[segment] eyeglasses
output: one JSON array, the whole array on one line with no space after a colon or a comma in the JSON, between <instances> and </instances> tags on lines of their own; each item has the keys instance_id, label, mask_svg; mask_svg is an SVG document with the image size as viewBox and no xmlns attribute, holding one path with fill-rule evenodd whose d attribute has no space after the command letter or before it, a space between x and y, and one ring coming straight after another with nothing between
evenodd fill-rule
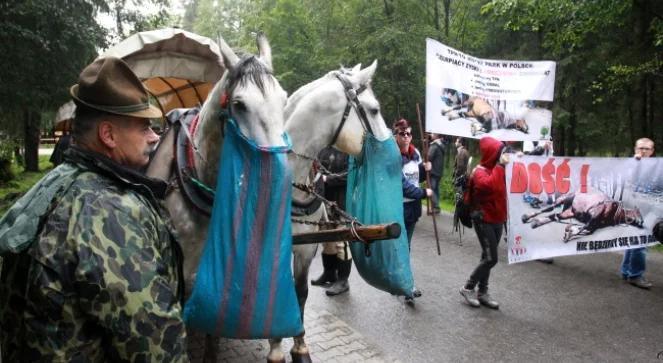
<instances>
[{"instance_id":1,"label":"eyeglasses","mask_svg":"<svg viewBox=\"0 0 663 363\"><path fill-rule=\"evenodd\" d=\"M401 136L402 137L410 137L413 135L409 132L405 131L402 131L397 134Z\"/></svg>"}]
</instances>

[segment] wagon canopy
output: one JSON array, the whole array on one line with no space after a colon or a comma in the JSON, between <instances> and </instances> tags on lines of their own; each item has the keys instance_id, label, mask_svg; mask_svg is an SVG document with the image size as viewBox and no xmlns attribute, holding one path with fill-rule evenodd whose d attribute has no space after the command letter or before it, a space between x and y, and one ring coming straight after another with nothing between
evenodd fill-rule
<instances>
[{"instance_id":1,"label":"wagon canopy","mask_svg":"<svg viewBox=\"0 0 663 363\"><path fill-rule=\"evenodd\" d=\"M54 120L54 131L64 132L71 130L71 123L72 123L76 107L73 101L69 101L61 106L56 113Z\"/></svg>"},{"instance_id":2,"label":"wagon canopy","mask_svg":"<svg viewBox=\"0 0 663 363\"><path fill-rule=\"evenodd\" d=\"M206 37L175 28L166 28L136 33L106 51L99 58L113 56L124 59L157 102L164 114L175 108L190 108L203 103L216 82L220 80L224 71L223 60L217 43ZM54 120L54 131L70 131L76 105L71 101L60 107Z\"/></svg>"},{"instance_id":3,"label":"wagon canopy","mask_svg":"<svg viewBox=\"0 0 663 363\"><path fill-rule=\"evenodd\" d=\"M209 38L179 29L170 28L136 33L106 51L99 58L111 56L122 58L143 82L148 91L155 97L164 114L174 108L191 107L202 104L214 85L221 77L224 71L223 62L218 45Z\"/></svg>"}]
</instances>

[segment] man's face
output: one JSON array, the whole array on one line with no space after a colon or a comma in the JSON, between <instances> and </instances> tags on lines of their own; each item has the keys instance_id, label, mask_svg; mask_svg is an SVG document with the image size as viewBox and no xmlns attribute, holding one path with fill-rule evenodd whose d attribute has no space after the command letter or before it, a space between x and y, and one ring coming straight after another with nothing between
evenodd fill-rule
<instances>
[{"instance_id":1,"label":"man's face","mask_svg":"<svg viewBox=\"0 0 663 363\"><path fill-rule=\"evenodd\" d=\"M125 166L135 169L140 169L144 167L148 164L150 154L156 146L159 140L159 136L151 129L151 123L149 119L128 117L123 120L114 122L115 127L116 145L112 153L112 158L117 162Z\"/></svg>"},{"instance_id":2,"label":"man's face","mask_svg":"<svg viewBox=\"0 0 663 363\"><path fill-rule=\"evenodd\" d=\"M403 149L408 148L410 144L412 139L411 128L407 128L407 129L399 131L396 135L396 139L397 143L401 149Z\"/></svg>"},{"instance_id":3,"label":"man's face","mask_svg":"<svg viewBox=\"0 0 663 363\"><path fill-rule=\"evenodd\" d=\"M461 146L461 143L459 139L456 139L455 141L455 145L457 148Z\"/></svg>"},{"instance_id":4,"label":"man's face","mask_svg":"<svg viewBox=\"0 0 663 363\"><path fill-rule=\"evenodd\" d=\"M635 154L640 154L641 157L650 157L653 155L654 149L654 143L650 141L637 140L635 147Z\"/></svg>"}]
</instances>

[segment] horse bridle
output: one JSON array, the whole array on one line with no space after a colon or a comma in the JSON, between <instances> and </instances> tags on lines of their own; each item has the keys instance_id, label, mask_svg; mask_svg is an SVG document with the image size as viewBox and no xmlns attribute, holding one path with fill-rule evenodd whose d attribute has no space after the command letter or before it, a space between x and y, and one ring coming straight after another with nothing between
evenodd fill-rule
<instances>
[{"instance_id":1,"label":"horse bridle","mask_svg":"<svg viewBox=\"0 0 663 363\"><path fill-rule=\"evenodd\" d=\"M330 146L335 143L349 115L351 108L355 109L364 129L371 134L373 134L373 132L367 117L365 110L358 99L358 95L367 89L367 85L363 85L355 90L349 80L338 72L335 76L342 83L347 101L345 109L340 122L329 145Z\"/></svg>"}]
</instances>

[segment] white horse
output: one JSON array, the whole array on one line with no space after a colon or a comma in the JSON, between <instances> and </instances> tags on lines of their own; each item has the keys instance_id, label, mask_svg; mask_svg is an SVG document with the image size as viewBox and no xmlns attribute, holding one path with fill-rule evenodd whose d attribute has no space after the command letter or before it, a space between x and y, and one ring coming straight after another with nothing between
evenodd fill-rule
<instances>
[{"instance_id":1,"label":"white horse","mask_svg":"<svg viewBox=\"0 0 663 363\"><path fill-rule=\"evenodd\" d=\"M283 112L287 99L287 94L281 87L272 73L271 50L266 38L261 34L256 38L260 56L251 56L240 59L221 38L219 44L227 70L221 79L215 86L202 107L195 129L185 133L184 141L193 145L193 167L188 169L189 175L183 179L195 180L194 186L185 182L178 182L178 177L186 166L178 164L179 154L175 143L181 143L183 136L174 134L175 126L164 137L146 172L150 176L170 181L171 188L166 198L165 203L180 241L184 255L183 270L189 296L206 239L209 216L202 210L211 209L211 205L200 207L200 200L190 200L186 195L196 195L200 185L215 186L223 138L222 112L227 112L232 115L242 133L260 145L269 146L283 146L284 121ZM217 340L208 335L204 340L199 333L189 331L189 351L195 361L202 348L200 344L205 344L204 361L215 361ZM225 109L221 103L227 103Z\"/></svg>"},{"instance_id":2,"label":"white horse","mask_svg":"<svg viewBox=\"0 0 663 363\"><path fill-rule=\"evenodd\" d=\"M377 60L372 65L362 70L359 64L352 69L343 69L330 72L321 78L302 87L289 97L285 111L286 129L292 141L294 151L288 156L292 169L295 183L307 183L312 162L324 147L331 145L342 151L356 157L362 150L365 132L370 132L380 141L392 136L380 112L380 105L371 88L371 81L377 66ZM297 295L303 320L305 306L308 294L308 274L310 265L318 245L299 245L293 247L293 270ZM293 362L311 362L309 352L303 334L295 338L291 354ZM286 362L281 346L281 339L270 340L270 351L268 355L268 362ZM317 230L318 226L293 223L293 233L303 233ZM302 219L319 222L325 213L324 206L320 206L317 210ZM294 189L292 198L302 204L311 199L305 192Z\"/></svg>"}]
</instances>

